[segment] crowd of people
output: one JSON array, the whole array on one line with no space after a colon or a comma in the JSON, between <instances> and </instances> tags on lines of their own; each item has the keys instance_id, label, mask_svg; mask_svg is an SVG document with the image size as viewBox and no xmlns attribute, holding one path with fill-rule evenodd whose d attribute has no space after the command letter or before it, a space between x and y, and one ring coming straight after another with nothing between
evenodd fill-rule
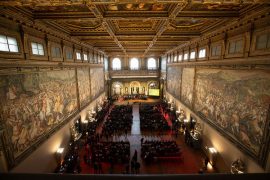
<instances>
[{"instance_id":1,"label":"crowd of people","mask_svg":"<svg viewBox=\"0 0 270 180\"><path fill-rule=\"evenodd\" d=\"M151 141L147 140L145 141L141 141L141 157L147 162L151 162L154 158L161 157L180 157L181 153L180 147L177 145L176 141L171 140L167 141L157 140L153 140Z\"/></svg>"},{"instance_id":2,"label":"crowd of people","mask_svg":"<svg viewBox=\"0 0 270 180\"><path fill-rule=\"evenodd\" d=\"M58 157L59 161L61 161L61 162L57 168L56 168L55 172L58 173L69 173L76 174L81 172L80 160L79 153L79 144L75 142L71 142L69 145L69 149L68 149L66 154L64 158L62 160L62 157Z\"/></svg>"},{"instance_id":3,"label":"crowd of people","mask_svg":"<svg viewBox=\"0 0 270 180\"><path fill-rule=\"evenodd\" d=\"M112 135L117 135L126 134L126 135L131 131L132 119L133 119L132 112L132 106L130 105L125 106L123 105L118 105L120 106L115 106L112 110L110 114L109 114L103 127L103 131L102 133L106 135L106 134L111 136Z\"/></svg>"},{"instance_id":4,"label":"crowd of people","mask_svg":"<svg viewBox=\"0 0 270 180\"><path fill-rule=\"evenodd\" d=\"M96 131L96 129L101 123L104 119L108 112L110 108L110 103L108 102L106 103L104 103L101 110L96 113L93 117L89 117L88 115L87 119L93 118L96 120L94 121L88 122L87 126L87 130L86 131L89 136L91 136L95 135Z\"/></svg>"},{"instance_id":5,"label":"crowd of people","mask_svg":"<svg viewBox=\"0 0 270 180\"><path fill-rule=\"evenodd\" d=\"M87 130L84 139L86 141L79 140L70 144L70 149L60 166L57 168L56 172L61 173L80 173L81 171L80 160L78 150L82 146L79 142L83 142L85 150L83 157L84 163L90 167L88 168L93 168L95 174L101 174L105 173L102 167L105 163L110 163L109 173L113 173L114 165L118 165L123 166L123 173L128 174L136 174L140 173L141 162L138 158L137 149L131 156L131 146L128 140L127 134L130 133L133 119L132 112L132 105L118 105L112 107L109 102L94 116L98 121L89 122ZM141 138L141 158L144 163L150 163L155 160L164 159L182 159L182 152L175 140L161 138L160 134L149 137L148 135ZM166 104L158 103L159 104L145 105L140 104L140 122L141 130L144 130L154 132L164 132L171 129L165 117L171 116ZM190 126L185 127L185 143L191 145L192 143L189 130L190 130ZM121 137L124 133L126 136L117 140L110 137ZM177 121L173 121L173 127L178 127ZM98 127L102 127L101 132L97 131Z\"/></svg>"},{"instance_id":6,"label":"crowd of people","mask_svg":"<svg viewBox=\"0 0 270 180\"><path fill-rule=\"evenodd\" d=\"M137 100L135 99L147 100L148 96L143 94L135 94L131 95L123 95L124 100Z\"/></svg>"},{"instance_id":7,"label":"crowd of people","mask_svg":"<svg viewBox=\"0 0 270 180\"><path fill-rule=\"evenodd\" d=\"M160 111L157 105L141 105L140 108L140 124L141 130L152 131L159 131L163 132L169 130L170 128L166 120Z\"/></svg>"},{"instance_id":8,"label":"crowd of people","mask_svg":"<svg viewBox=\"0 0 270 180\"><path fill-rule=\"evenodd\" d=\"M126 141L114 142L110 141L108 142L99 142L95 144L92 144L91 147L90 153L89 153L91 157L92 163L101 162L108 162L112 164L121 163L123 164L129 162L130 156L130 143Z\"/></svg>"}]
</instances>

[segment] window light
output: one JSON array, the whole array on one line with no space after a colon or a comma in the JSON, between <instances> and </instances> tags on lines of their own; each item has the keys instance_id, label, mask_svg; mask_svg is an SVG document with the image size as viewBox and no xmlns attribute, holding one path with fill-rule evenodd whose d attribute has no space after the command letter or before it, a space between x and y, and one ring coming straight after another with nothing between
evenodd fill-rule
<instances>
[{"instance_id":1,"label":"window light","mask_svg":"<svg viewBox=\"0 0 270 180\"><path fill-rule=\"evenodd\" d=\"M6 36L2 35L0 35L0 51L15 52L19 52L18 50L18 46L16 38Z\"/></svg>"}]
</instances>

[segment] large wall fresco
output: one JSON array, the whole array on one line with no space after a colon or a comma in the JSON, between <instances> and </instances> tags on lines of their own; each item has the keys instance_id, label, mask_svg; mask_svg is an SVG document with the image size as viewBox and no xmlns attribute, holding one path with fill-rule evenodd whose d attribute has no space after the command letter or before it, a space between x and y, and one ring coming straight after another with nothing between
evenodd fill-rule
<instances>
[{"instance_id":1,"label":"large wall fresco","mask_svg":"<svg viewBox=\"0 0 270 180\"><path fill-rule=\"evenodd\" d=\"M180 99L180 94L181 82L181 78L182 68L178 67L168 67L167 72L167 91L173 95L177 98Z\"/></svg>"},{"instance_id":2,"label":"large wall fresco","mask_svg":"<svg viewBox=\"0 0 270 180\"><path fill-rule=\"evenodd\" d=\"M268 110L270 102L270 72L257 70L250 71L244 70L226 70L204 69L199 69L196 73L196 81L195 92L196 90L194 109L200 114L204 116L213 124L234 142L239 143L247 151L257 156L258 157L263 144L264 130L266 123Z\"/></svg>"},{"instance_id":3,"label":"large wall fresco","mask_svg":"<svg viewBox=\"0 0 270 180\"><path fill-rule=\"evenodd\" d=\"M8 75L0 75L0 108L4 125L7 129L7 133L12 144L14 158L18 157L44 136L48 135L48 133L70 116L78 109L77 103L76 88L75 69L71 70L53 70L45 72L32 72Z\"/></svg>"},{"instance_id":4,"label":"large wall fresco","mask_svg":"<svg viewBox=\"0 0 270 180\"><path fill-rule=\"evenodd\" d=\"M92 100L98 97L104 90L104 73L103 68L91 68L90 71L91 87L91 96Z\"/></svg>"},{"instance_id":5,"label":"large wall fresco","mask_svg":"<svg viewBox=\"0 0 270 180\"><path fill-rule=\"evenodd\" d=\"M192 106L193 92L194 84L195 68L185 68L183 69L182 80L181 99L183 102L184 103L190 107Z\"/></svg>"},{"instance_id":6,"label":"large wall fresco","mask_svg":"<svg viewBox=\"0 0 270 180\"><path fill-rule=\"evenodd\" d=\"M77 68L77 72L78 86L79 94L80 106L82 107L89 103L90 101L90 76L89 72L90 72L89 68Z\"/></svg>"}]
</instances>

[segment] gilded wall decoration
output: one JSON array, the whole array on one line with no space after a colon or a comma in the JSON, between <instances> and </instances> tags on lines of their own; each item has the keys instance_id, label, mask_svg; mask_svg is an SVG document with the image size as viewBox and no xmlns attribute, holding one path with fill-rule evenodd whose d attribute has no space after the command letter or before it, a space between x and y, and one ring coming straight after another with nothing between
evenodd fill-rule
<instances>
[{"instance_id":1,"label":"gilded wall decoration","mask_svg":"<svg viewBox=\"0 0 270 180\"><path fill-rule=\"evenodd\" d=\"M103 68L90 68L90 72L91 86L91 98L92 100L98 97L104 90L104 73Z\"/></svg>"},{"instance_id":2,"label":"gilded wall decoration","mask_svg":"<svg viewBox=\"0 0 270 180\"><path fill-rule=\"evenodd\" d=\"M270 72L255 70L251 72L246 70L225 70L201 69L196 72L196 82L195 89L196 91L194 107L197 112L207 118L207 120L225 134L228 138L242 147L248 152L257 157L258 156L263 144L264 130L266 124L268 111L270 102Z\"/></svg>"},{"instance_id":3,"label":"gilded wall decoration","mask_svg":"<svg viewBox=\"0 0 270 180\"><path fill-rule=\"evenodd\" d=\"M89 68L77 68L78 87L79 93L80 106L82 107L89 103L90 101L90 76L89 72L90 72Z\"/></svg>"},{"instance_id":4,"label":"gilded wall decoration","mask_svg":"<svg viewBox=\"0 0 270 180\"><path fill-rule=\"evenodd\" d=\"M1 75L0 82L0 100L1 98L0 106L1 114L8 133L8 135L13 147L13 155L15 159L29 149L43 137L48 135L54 128L74 113L77 109L76 83L75 74L75 70L54 70L56 71L40 72L32 72L7 75Z\"/></svg>"},{"instance_id":5,"label":"gilded wall decoration","mask_svg":"<svg viewBox=\"0 0 270 180\"><path fill-rule=\"evenodd\" d=\"M171 94L178 99L180 99L180 94L181 82L181 78L182 68L178 67L168 67L167 72L167 91Z\"/></svg>"},{"instance_id":6,"label":"gilded wall decoration","mask_svg":"<svg viewBox=\"0 0 270 180\"><path fill-rule=\"evenodd\" d=\"M184 68L183 71L182 77L181 98L182 102L189 106L190 108L192 105L193 96L194 80L195 72L195 68Z\"/></svg>"}]
</instances>

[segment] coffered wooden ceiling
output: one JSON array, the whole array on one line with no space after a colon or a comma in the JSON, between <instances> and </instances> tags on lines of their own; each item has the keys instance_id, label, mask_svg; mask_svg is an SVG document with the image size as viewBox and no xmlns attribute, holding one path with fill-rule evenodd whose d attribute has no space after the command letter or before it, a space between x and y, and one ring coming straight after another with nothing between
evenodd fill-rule
<instances>
[{"instance_id":1,"label":"coffered wooden ceiling","mask_svg":"<svg viewBox=\"0 0 270 180\"><path fill-rule=\"evenodd\" d=\"M192 39L198 37L203 33L209 32L214 29L222 26L232 20L238 19L249 11L255 10L260 6L266 5L270 1L266 0L1 0L0 5L3 5L25 14L36 21L41 21L52 27L67 33L78 38L82 41L88 43L94 47L104 51L109 56L121 55L126 56L159 56L163 54L167 51Z\"/></svg>"}]
</instances>

